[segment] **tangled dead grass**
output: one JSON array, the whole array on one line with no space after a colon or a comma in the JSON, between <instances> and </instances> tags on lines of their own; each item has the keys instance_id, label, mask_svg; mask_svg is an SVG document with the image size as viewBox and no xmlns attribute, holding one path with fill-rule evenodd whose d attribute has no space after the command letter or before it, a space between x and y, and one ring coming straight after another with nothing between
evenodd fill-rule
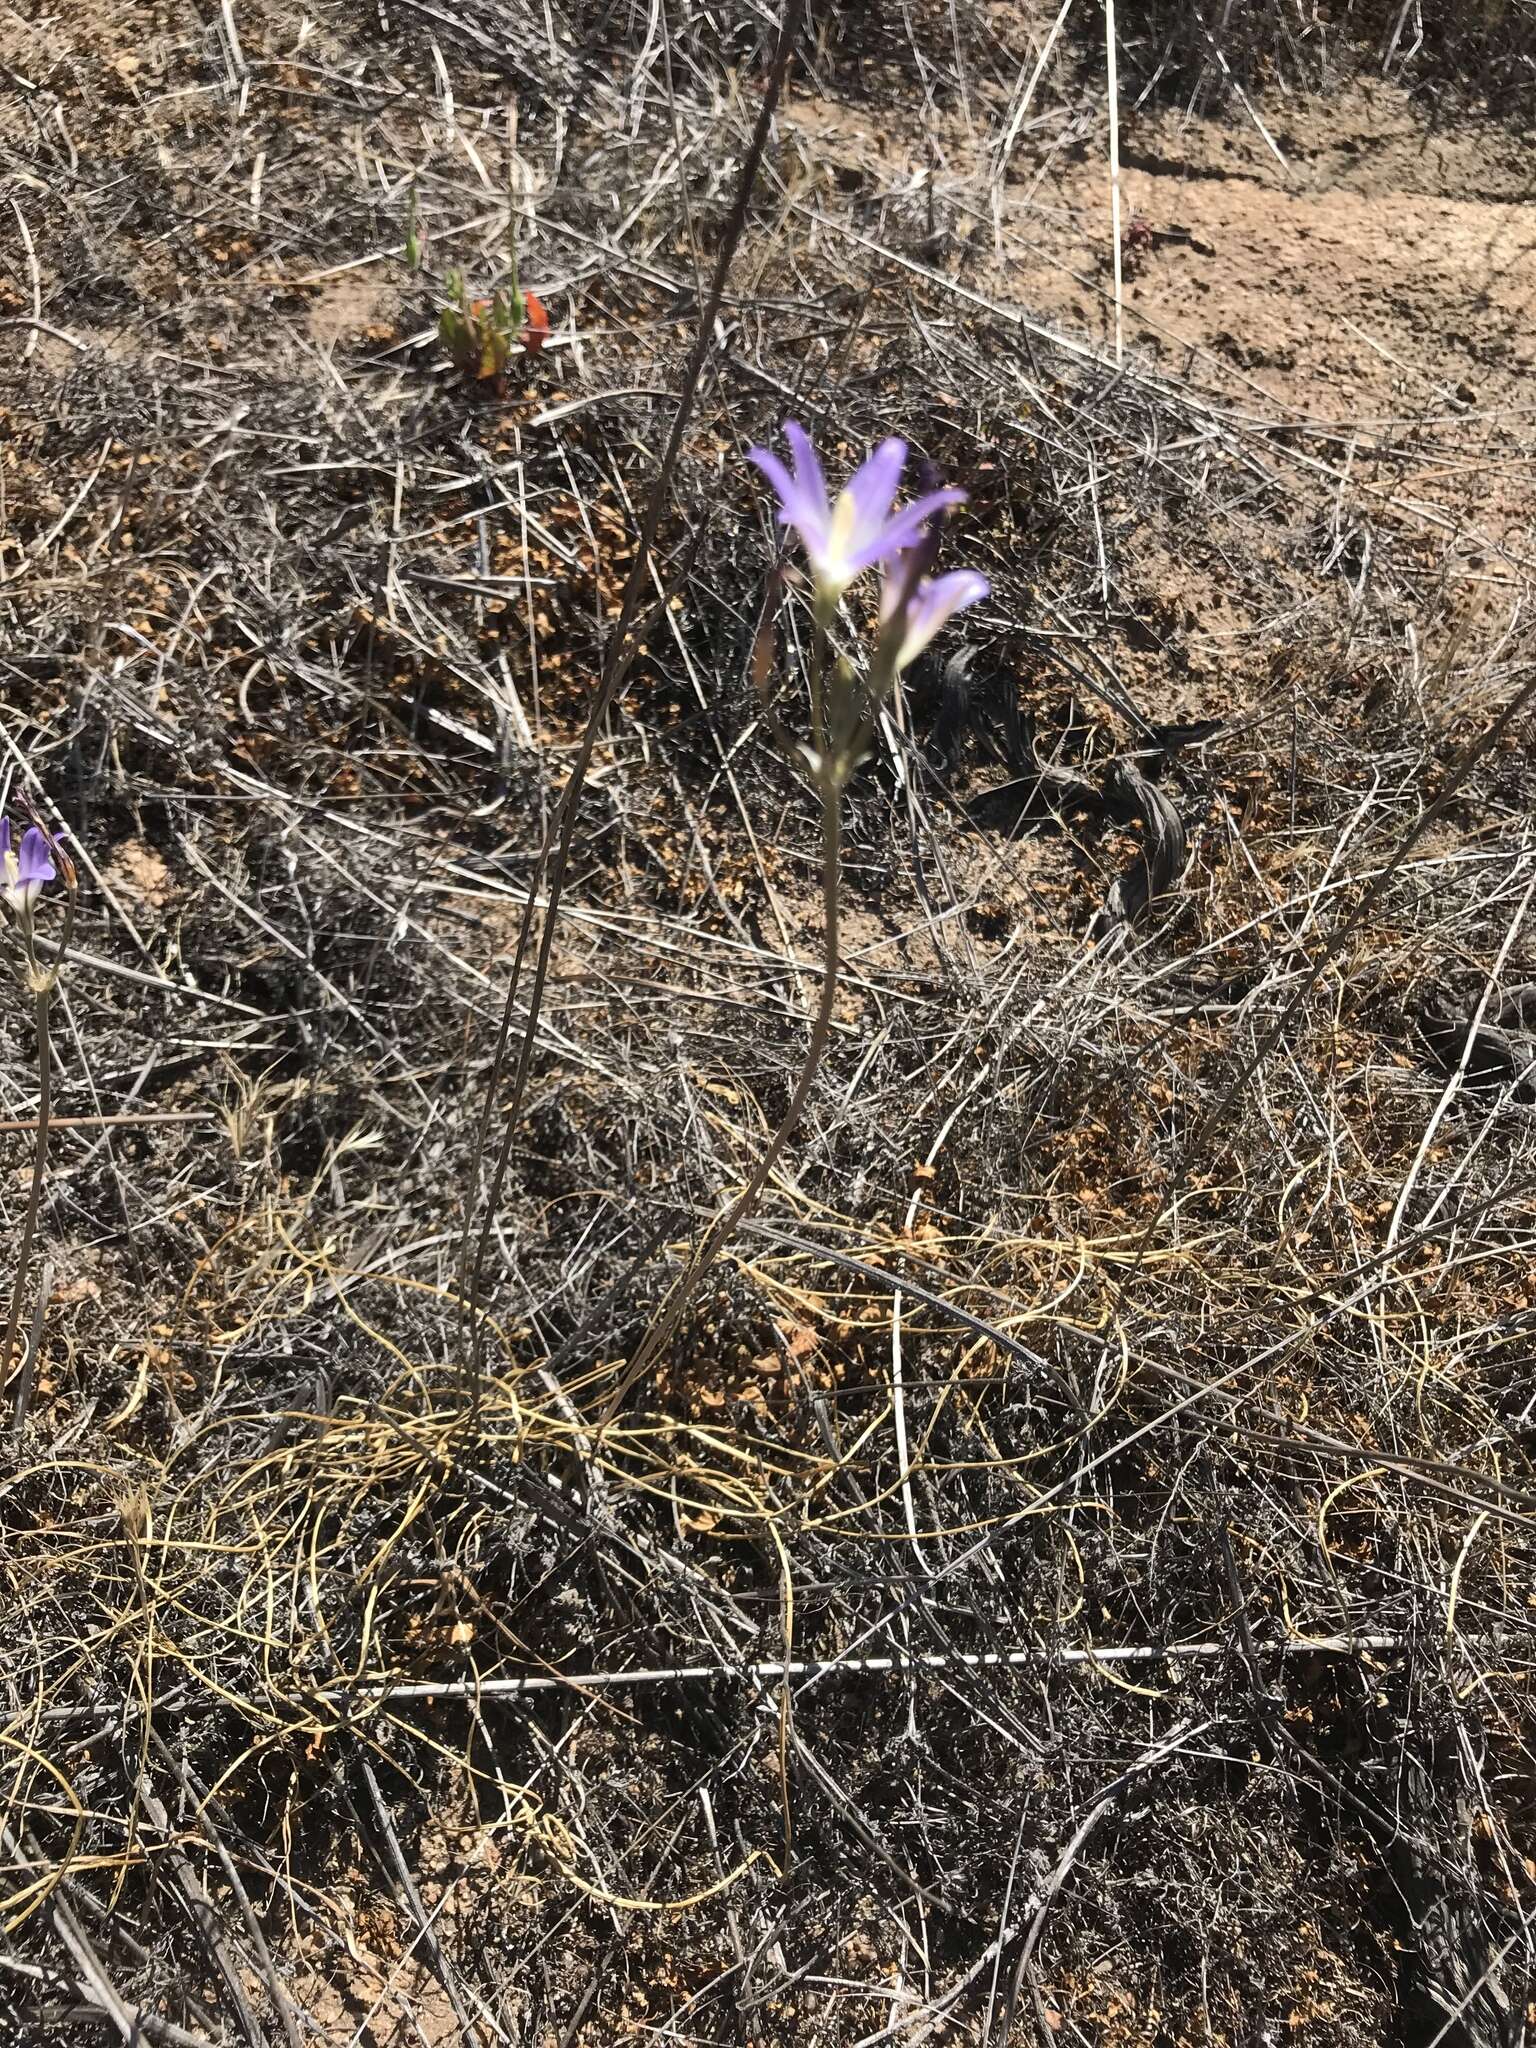
<instances>
[{"instance_id":1,"label":"tangled dead grass","mask_svg":"<svg viewBox=\"0 0 1536 2048\"><path fill-rule=\"evenodd\" d=\"M89 872L66 994L38 1394L4 1480L7 1934L0 1969L19 2039L204 2041L1251 2039L1262 2020L1303 2043L1515 2039L1530 1980L1531 1108L1432 1061L1418 1022L1431 993L1469 1019L1536 974L1530 963L1529 422L1517 407L1416 397L1360 435L1254 385L1051 325L1006 288L1032 221L966 121L1033 180L1096 128L1061 85L1013 122L1036 51L981 9L900 26L817 18L752 209L648 574L633 671L596 745L541 1013L530 1089L513 1114L492 1049L512 951L605 661L775 23L749 7L619 20L465 7L134 25L108 8L89 42L46 22L6 56L32 133L7 395L5 741L13 777L69 823ZM763 735L748 663L771 538L739 454L793 405L836 422L846 456L891 429L972 490L961 544L995 584L966 700L923 678L849 802L848 942L831 1054L797 1143L652 1382L627 1388L626 1365L705 1220L748 1175L793 1083L818 958L813 810ZM557 333L526 389L487 402L446 378L430 347L431 288L395 260L411 178L437 263L495 260L511 192ZM1190 851L1178 895L1104 944L1087 937L1148 827L1111 803L1113 766L1154 772ZM472 1301L458 1281L481 1102L511 1123L513 1168ZM19 1139L35 1110L21 1036L5 1103Z\"/></svg>"}]
</instances>

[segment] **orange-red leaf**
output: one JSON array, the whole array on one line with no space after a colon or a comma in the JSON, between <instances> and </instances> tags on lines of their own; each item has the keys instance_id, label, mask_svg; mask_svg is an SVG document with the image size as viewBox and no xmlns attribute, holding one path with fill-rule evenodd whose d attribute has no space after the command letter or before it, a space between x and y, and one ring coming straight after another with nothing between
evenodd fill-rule
<instances>
[{"instance_id":1,"label":"orange-red leaf","mask_svg":"<svg viewBox=\"0 0 1536 2048\"><path fill-rule=\"evenodd\" d=\"M536 354L541 350L550 328L549 316L542 302L534 293L526 290L522 293L526 323L522 336L523 345L529 353Z\"/></svg>"}]
</instances>

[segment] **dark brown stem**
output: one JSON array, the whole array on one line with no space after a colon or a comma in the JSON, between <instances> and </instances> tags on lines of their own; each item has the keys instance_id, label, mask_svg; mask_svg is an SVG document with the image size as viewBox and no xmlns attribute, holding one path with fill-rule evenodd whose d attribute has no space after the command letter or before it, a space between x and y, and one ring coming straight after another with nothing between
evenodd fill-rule
<instances>
[{"instance_id":1,"label":"dark brown stem","mask_svg":"<svg viewBox=\"0 0 1536 2048\"><path fill-rule=\"evenodd\" d=\"M530 884L472 1156L469 1182L471 1213L466 1219L458 1291L467 1327L465 1386L468 1417L475 1417L481 1396L483 1332L479 1306L481 1275L516 1136L517 1116L526 1093L552 944L584 785L597 740L626 680L636 652L635 625L650 578L653 549L667 503L685 428L694 408L732 261L746 224L752 194L803 13L804 0L787 0L771 69L696 332L672 424L642 524L634 560L608 647L604 673L557 813L558 841L552 862L546 851ZM548 872L547 901L509 1106L479 1230L474 1231L472 1211L512 1029L521 977L532 930L539 883Z\"/></svg>"},{"instance_id":2,"label":"dark brown stem","mask_svg":"<svg viewBox=\"0 0 1536 2048\"><path fill-rule=\"evenodd\" d=\"M45 1173L51 1102L51 1057L50 1012L53 984L51 977L35 991L35 1016L38 1044L39 1092L31 1187L17 1252L17 1263L3 1344L0 1348L0 1381L9 1375L24 1302L27 1272L41 1204ZM34 964L32 973L41 981Z\"/></svg>"}]
</instances>

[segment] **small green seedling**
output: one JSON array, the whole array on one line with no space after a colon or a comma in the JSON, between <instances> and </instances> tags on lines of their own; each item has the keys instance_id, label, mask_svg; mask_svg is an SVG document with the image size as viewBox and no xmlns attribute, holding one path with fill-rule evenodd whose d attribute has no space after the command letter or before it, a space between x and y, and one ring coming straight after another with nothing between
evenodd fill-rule
<instances>
[{"instance_id":1,"label":"small green seedling","mask_svg":"<svg viewBox=\"0 0 1536 2048\"><path fill-rule=\"evenodd\" d=\"M413 181L409 194L405 244L405 258L408 268L414 272L421 269L424 255L425 239L420 222L417 189Z\"/></svg>"},{"instance_id":2,"label":"small green seedling","mask_svg":"<svg viewBox=\"0 0 1536 2048\"><path fill-rule=\"evenodd\" d=\"M479 381L504 378L517 345L530 354L538 354L549 331L548 315L536 295L521 290L514 278L510 285L497 287L490 298L470 299L462 271L455 270L449 274L450 299L439 315L438 334L442 349L462 375Z\"/></svg>"},{"instance_id":3,"label":"small green seedling","mask_svg":"<svg viewBox=\"0 0 1536 2048\"><path fill-rule=\"evenodd\" d=\"M521 288L509 223L509 269L505 280L497 284L489 297L471 298L464 272L456 267L447 273L448 301L440 309L437 326L439 343L451 363L466 378L500 384L518 347L531 356L540 352L549 332L549 315L536 295ZM408 195L404 251L407 266L414 271L422 270L427 237L420 215L416 185L413 180Z\"/></svg>"}]
</instances>

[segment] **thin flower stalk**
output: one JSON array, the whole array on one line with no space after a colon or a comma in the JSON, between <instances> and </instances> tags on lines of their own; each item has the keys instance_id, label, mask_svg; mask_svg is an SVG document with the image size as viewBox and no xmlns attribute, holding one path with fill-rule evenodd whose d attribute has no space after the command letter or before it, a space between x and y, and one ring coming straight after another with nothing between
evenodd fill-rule
<instances>
[{"instance_id":1,"label":"thin flower stalk","mask_svg":"<svg viewBox=\"0 0 1536 2048\"><path fill-rule=\"evenodd\" d=\"M16 846L9 819L0 819L0 900L22 948L22 984L32 998L38 1057L38 1107L29 1197L16 1249L16 1267L0 1356L0 1386L11 1374L45 1179L52 1093L51 1003L73 928L76 891L74 864L40 827L30 826ZM63 924L56 956L46 967L39 961L34 921L42 893L61 875L65 885ZM18 1390L17 1420L25 1420L27 1387Z\"/></svg>"},{"instance_id":2,"label":"thin flower stalk","mask_svg":"<svg viewBox=\"0 0 1536 2048\"><path fill-rule=\"evenodd\" d=\"M820 802L822 833L823 968L818 1001L802 1063L787 1107L749 1179L710 1228L640 1345L610 1403L609 1414L675 1335L687 1309L726 1243L757 1202L804 1111L828 1045L839 984L842 794L868 748L881 711L906 668L954 615L989 594L986 578L970 570L929 578L938 546L937 515L966 497L954 488L931 491L901 511L892 511L906 454L905 443L888 439L831 501L817 454L803 430L790 421L784 431L796 460L793 472L766 449L750 455L780 496L780 521L797 531L806 552L813 582L812 637L808 668L810 744L795 740L766 700L773 620L781 587L777 585L764 616L753 663L766 721L788 755L803 765ZM847 656L832 654L831 632L842 596L856 577L877 564L885 569L879 628L868 672L861 675Z\"/></svg>"}]
</instances>

